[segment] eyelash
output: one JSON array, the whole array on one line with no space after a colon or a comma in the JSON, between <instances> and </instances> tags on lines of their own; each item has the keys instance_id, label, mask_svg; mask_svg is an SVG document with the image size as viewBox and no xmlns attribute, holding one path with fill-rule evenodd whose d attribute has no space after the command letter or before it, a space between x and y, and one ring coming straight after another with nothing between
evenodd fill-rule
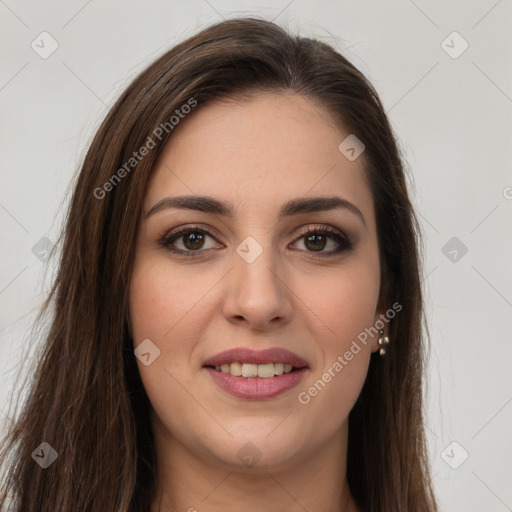
<instances>
[{"instance_id":1,"label":"eyelash","mask_svg":"<svg viewBox=\"0 0 512 512\"><path fill-rule=\"evenodd\" d=\"M334 240L340 247L334 251L326 252L304 251L321 257L331 257L339 255L344 252L352 251L353 245L347 236L330 227L326 227L318 228L308 227L295 241L299 240L310 235L325 235ZM199 233L207 235L214 239L216 238L207 230L194 226L181 227L174 231L161 237L158 241L158 245L173 253L189 257L195 257L199 256L201 252L205 252L209 249L187 250L187 251L171 248L170 245L177 240L187 234L194 233Z\"/></svg>"}]
</instances>

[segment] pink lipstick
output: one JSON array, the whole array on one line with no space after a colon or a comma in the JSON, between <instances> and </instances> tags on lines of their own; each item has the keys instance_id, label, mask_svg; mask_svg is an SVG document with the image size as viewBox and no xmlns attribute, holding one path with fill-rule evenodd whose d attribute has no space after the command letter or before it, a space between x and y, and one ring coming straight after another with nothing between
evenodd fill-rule
<instances>
[{"instance_id":1,"label":"pink lipstick","mask_svg":"<svg viewBox=\"0 0 512 512\"><path fill-rule=\"evenodd\" d=\"M240 398L253 399L265 399L277 396L297 385L309 370L308 362L296 354L284 349L272 348L258 351L241 347L222 352L204 361L202 370L209 374L220 388L232 395Z\"/></svg>"}]
</instances>

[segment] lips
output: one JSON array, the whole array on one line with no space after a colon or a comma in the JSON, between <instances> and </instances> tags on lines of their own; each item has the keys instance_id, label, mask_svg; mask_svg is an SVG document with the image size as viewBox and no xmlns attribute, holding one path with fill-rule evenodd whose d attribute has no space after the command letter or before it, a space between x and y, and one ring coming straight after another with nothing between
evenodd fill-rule
<instances>
[{"instance_id":1,"label":"lips","mask_svg":"<svg viewBox=\"0 0 512 512\"><path fill-rule=\"evenodd\" d=\"M257 351L245 348L237 348L222 352L204 361L203 369L223 391L238 398L261 400L273 398L284 393L298 384L308 372L309 368L308 362L296 354L284 349L274 348Z\"/></svg>"}]
</instances>

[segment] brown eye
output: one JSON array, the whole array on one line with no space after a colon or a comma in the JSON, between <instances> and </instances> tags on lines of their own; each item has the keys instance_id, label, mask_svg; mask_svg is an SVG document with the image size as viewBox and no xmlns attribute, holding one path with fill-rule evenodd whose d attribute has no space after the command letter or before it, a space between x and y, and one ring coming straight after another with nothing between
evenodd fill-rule
<instances>
[{"instance_id":1,"label":"brown eye","mask_svg":"<svg viewBox=\"0 0 512 512\"><path fill-rule=\"evenodd\" d=\"M202 248L204 241L204 234L199 232L191 232L182 236L184 245L187 249L192 250L196 250Z\"/></svg>"},{"instance_id":2,"label":"brown eye","mask_svg":"<svg viewBox=\"0 0 512 512\"><path fill-rule=\"evenodd\" d=\"M324 249L327 243L325 235L319 234L313 234L305 237L305 246L309 249L313 251L320 251Z\"/></svg>"},{"instance_id":3,"label":"brown eye","mask_svg":"<svg viewBox=\"0 0 512 512\"><path fill-rule=\"evenodd\" d=\"M310 227L300 236L295 243L302 242L305 252L314 253L318 253L318 255L324 257L335 256L352 249L353 245L349 238L342 232L329 227L317 228L312 228Z\"/></svg>"},{"instance_id":4,"label":"brown eye","mask_svg":"<svg viewBox=\"0 0 512 512\"><path fill-rule=\"evenodd\" d=\"M209 238L215 242L215 240L210 233L202 229L190 227L181 228L163 237L158 241L159 245L174 253L181 254L188 256L192 256L199 255L209 249L217 247L220 245L210 242L210 246L206 246L207 240Z\"/></svg>"}]
</instances>

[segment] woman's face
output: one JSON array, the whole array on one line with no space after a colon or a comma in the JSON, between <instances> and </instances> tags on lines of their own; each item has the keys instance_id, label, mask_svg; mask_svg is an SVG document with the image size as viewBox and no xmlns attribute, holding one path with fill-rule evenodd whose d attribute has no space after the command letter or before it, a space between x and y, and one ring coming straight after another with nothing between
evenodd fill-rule
<instances>
[{"instance_id":1,"label":"woman's face","mask_svg":"<svg viewBox=\"0 0 512 512\"><path fill-rule=\"evenodd\" d=\"M200 107L176 128L154 169L146 194L130 290L130 310L134 342L140 374L154 411L152 420L157 443L163 451L173 450L226 467L256 464L282 469L321 452L329 453L346 442L348 415L360 392L366 376L371 352L378 349L376 336L363 343L357 337L379 319L378 305L380 274L376 226L372 196L363 172L363 156L351 161L337 148L350 132L342 132L322 109L299 95L267 93L237 102L222 100ZM311 202L311 198L340 198L338 206ZM201 195L209 200L192 201Z\"/></svg>"}]
</instances>

